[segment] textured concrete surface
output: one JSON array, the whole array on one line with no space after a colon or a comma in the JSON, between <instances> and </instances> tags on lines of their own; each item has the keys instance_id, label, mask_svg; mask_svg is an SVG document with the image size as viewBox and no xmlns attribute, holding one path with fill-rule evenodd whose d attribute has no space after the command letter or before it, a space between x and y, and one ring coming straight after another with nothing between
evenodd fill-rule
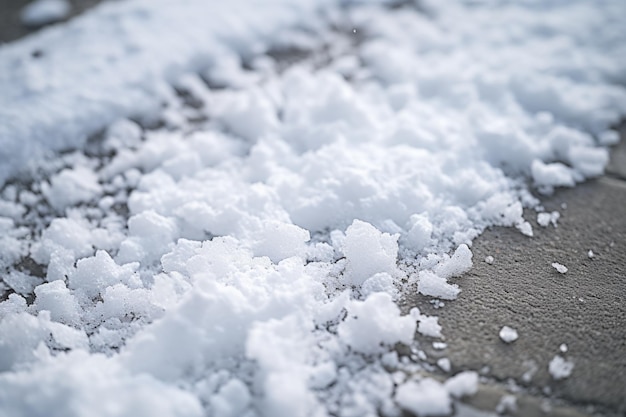
<instances>
[{"instance_id":1,"label":"textured concrete surface","mask_svg":"<svg viewBox=\"0 0 626 417\"><path fill-rule=\"evenodd\" d=\"M456 281L462 289L461 296L441 309L424 309L427 313L439 316L448 345L448 349L437 351L425 345L425 352L432 358L448 357L452 364L452 373L469 369L477 370L502 388L525 393L554 406L562 403L586 414L622 416L626 414L626 250L626 183L610 175L570 189L558 190L554 196L544 200L546 211L558 210L561 214L557 229L551 225L544 229L534 222L535 237L529 238L511 228L496 228L489 230L474 242L473 249L475 266L469 273ZM575 366L570 378L555 381L548 372L548 363L557 353L574 362ZM504 324L514 328L519 332L519 340L507 345L498 338L499 331ZM626 166L615 161L626 154L625 140L612 153L614 170L623 170ZM557 415L555 409L548 411L536 407L514 415ZM562 275L550 265L558 261L570 270ZM492 266L484 260L489 254L496 259ZM559 346L564 343L569 347L567 353L560 353ZM529 211L527 218L536 219L536 215ZM588 258L588 250L594 251L594 258ZM528 381L522 377L526 373L533 376ZM418 305L425 305L418 295Z\"/></svg>"}]
</instances>

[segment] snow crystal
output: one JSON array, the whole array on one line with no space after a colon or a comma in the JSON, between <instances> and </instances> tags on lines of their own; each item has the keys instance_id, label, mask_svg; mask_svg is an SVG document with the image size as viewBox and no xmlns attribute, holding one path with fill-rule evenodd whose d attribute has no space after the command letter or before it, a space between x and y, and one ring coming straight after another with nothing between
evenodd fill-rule
<instances>
[{"instance_id":1,"label":"snow crystal","mask_svg":"<svg viewBox=\"0 0 626 417\"><path fill-rule=\"evenodd\" d=\"M508 326L503 326L500 331L499 334L500 339L506 343L511 343L518 339L518 332L514 329Z\"/></svg>"},{"instance_id":2,"label":"snow crystal","mask_svg":"<svg viewBox=\"0 0 626 417\"><path fill-rule=\"evenodd\" d=\"M20 17L23 24L31 26L37 26L55 22L61 20L67 16L71 9L71 4L66 0L35 0L27 5L22 9Z\"/></svg>"},{"instance_id":3,"label":"snow crystal","mask_svg":"<svg viewBox=\"0 0 626 417\"><path fill-rule=\"evenodd\" d=\"M555 268L559 273L564 274L568 271L568 268L560 263L555 262L551 264L553 268Z\"/></svg>"},{"instance_id":4,"label":"snow crystal","mask_svg":"<svg viewBox=\"0 0 626 417\"><path fill-rule=\"evenodd\" d=\"M453 397L458 398L474 395L478 390L478 373L473 371L465 371L457 374L451 378L445 381L444 385L447 390Z\"/></svg>"},{"instance_id":5,"label":"snow crystal","mask_svg":"<svg viewBox=\"0 0 626 417\"><path fill-rule=\"evenodd\" d=\"M440 383L430 378L426 378L417 382L413 381L407 382L397 388L395 398L400 407L417 415L446 415L452 412L451 400L445 387Z\"/></svg>"},{"instance_id":6,"label":"snow crystal","mask_svg":"<svg viewBox=\"0 0 626 417\"><path fill-rule=\"evenodd\" d=\"M574 367L574 363L565 359L561 355L556 355L550 362L548 368L549 372L553 379L557 380L564 379L570 376L572 372Z\"/></svg>"}]
</instances>

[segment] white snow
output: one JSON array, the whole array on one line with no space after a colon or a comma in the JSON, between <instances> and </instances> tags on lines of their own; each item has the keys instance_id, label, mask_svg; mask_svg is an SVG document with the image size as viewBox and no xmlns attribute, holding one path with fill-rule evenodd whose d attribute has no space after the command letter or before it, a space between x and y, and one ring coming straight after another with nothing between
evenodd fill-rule
<instances>
[{"instance_id":1,"label":"white snow","mask_svg":"<svg viewBox=\"0 0 626 417\"><path fill-rule=\"evenodd\" d=\"M574 363L565 359L559 355L555 355L551 361L550 361L548 369L553 379L558 380L564 379L570 376L572 372L574 367Z\"/></svg>"},{"instance_id":2,"label":"white snow","mask_svg":"<svg viewBox=\"0 0 626 417\"><path fill-rule=\"evenodd\" d=\"M487 256L486 256L484 261L488 264L491 265L495 262L495 260L493 256L489 255Z\"/></svg>"},{"instance_id":3,"label":"white snow","mask_svg":"<svg viewBox=\"0 0 626 417\"><path fill-rule=\"evenodd\" d=\"M557 262L555 262L551 264L553 268L555 268L559 273L564 274L568 271L568 268L565 266Z\"/></svg>"},{"instance_id":4,"label":"white snow","mask_svg":"<svg viewBox=\"0 0 626 417\"><path fill-rule=\"evenodd\" d=\"M587 253L588 258L591 259L595 257L595 256L594 252L590 249Z\"/></svg>"},{"instance_id":5,"label":"white snow","mask_svg":"<svg viewBox=\"0 0 626 417\"><path fill-rule=\"evenodd\" d=\"M464 372L443 383L411 377L427 367L425 354L413 341L445 334L436 316L424 315L411 301L416 292L435 298L423 301L439 308L458 297L473 263L471 242L490 226L508 226L533 235L524 209L543 210L531 187L545 194L560 186L572 186L601 172L607 160L606 145L616 142L610 126L626 114L626 52L623 2L607 1L602 7L580 0L565 2L425 2L428 15L411 7L389 8L386 4L332 0L204 1L132 0L104 3L79 17L0 47L0 403L0 414L22 417L37 414L68 417L126 415L219 416L398 415L401 408L419 415L451 414L451 398L475 393L478 375ZM557 361L550 373L562 376L567 367ZM405 357L397 344L410 348L414 354ZM552 214L537 221L557 223Z\"/></svg>"},{"instance_id":6,"label":"white snow","mask_svg":"<svg viewBox=\"0 0 626 417\"><path fill-rule=\"evenodd\" d=\"M400 407L419 416L432 416L447 415L452 412L451 400L447 390L442 384L430 378L425 378L419 381L409 381L400 386L396 391L395 398Z\"/></svg>"},{"instance_id":7,"label":"white snow","mask_svg":"<svg viewBox=\"0 0 626 417\"><path fill-rule=\"evenodd\" d=\"M545 227L547 227L550 223L555 227L557 227L557 222L560 217L560 213L558 211L554 211L549 213L546 212L538 213L537 218L537 222L540 226Z\"/></svg>"},{"instance_id":8,"label":"white snow","mask_svg":"<svg viewBox=\"0 0 626 417\"><path fill-rule=\"evenodd\" d=\"M478 390L479 377L477 372L473 371L463 371L445 381L444 385L447 390L453 397L458 398L474 395Z\"/></svg>"},{"instance_id":9,"label":"white snow","mask_svg":"<svg viewBox=\"0 0 626 417\"><path fill-rule=\"evenodd\" d=\"M35 0L24 7L21 12L20 16L23 24L31 26L37 26L55 22L61 20L67 16L71 9L71 4L66 0Z\"/></svg>"},{"instance_id":10,"label":"white snow","mask_svg":"<svg viewBox=\"0 0 626 417\"><path fill-rule=\"evenodd\" d=\"M517 340L519 336L517 331L515 329L508 326L503 326L499 332L499 336L502 341L506 343L511 343Z\"/></svg>"}]
</instances>

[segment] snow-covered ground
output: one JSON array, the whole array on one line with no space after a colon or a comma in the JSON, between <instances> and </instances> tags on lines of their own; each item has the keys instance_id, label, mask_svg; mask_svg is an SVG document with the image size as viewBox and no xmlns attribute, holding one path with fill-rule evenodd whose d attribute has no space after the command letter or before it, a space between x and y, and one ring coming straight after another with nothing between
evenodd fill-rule
<instances>
[{"instance_id":1,"label":"snow-covered ground","mask_svg":"<svg viewBox=\"0 0 626 417\"><path fill-rule=\"evenodd\" d=\"M490 225L511 226L532 237L532 225L522 217L524 207L544 212L534 192L547 193L601 174L617 135L609 127L626 114L626 4L622 1L472 1L412 3L269 0L202 1L133 0L103 4L81 17L0 48L0 277L0 415L21 416L394 416L405 410L421 415L451 414L455 399L475 393L479 375L467 371L442 382L421 375L429 369L414 334L445 349L445 332L434 317L398 307L403 295L416 291L441 301L463 296L454 280L472 267L471 241ZM556 379L568 377L575 364L556 356L549 369ZM560 216L555 212L540 214L546 226Z\"/></svg>"}]
</instances>

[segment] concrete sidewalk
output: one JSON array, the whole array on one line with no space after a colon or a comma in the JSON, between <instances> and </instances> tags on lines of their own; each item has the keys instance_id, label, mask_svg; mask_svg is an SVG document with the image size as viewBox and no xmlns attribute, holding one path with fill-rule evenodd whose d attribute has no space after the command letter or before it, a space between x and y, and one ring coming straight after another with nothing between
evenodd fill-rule
<instances>
[{"instance_id":1,"label":"concrete sidewalk","mask_svg":"<svg viewBox=\"0 0 626 417\"><path fill-rule=\"evenodd\" d=\"M542 198L547 211L558 210L561 215L556 229L550 224L546 229L533 222L534 238L526 237L513 228L493 228L474 241L474 266L469 273L457 280L462 292L457 300L446 304L442 309L424 309L426 313L439 316L448 347L443 350L434 350L425 339L424 350L433 361L446 356L452 363L452 374L462 370L478 370L491 382L470 402L479 408L493 410L494 404L507 390L518 397L518 411L508 414L523 416L546 415L593 415L622 416L626 414L626 259L626 180L626 125L622 125L622 144L613 150L611 163L606 176L580 185L573 189L560 189L550 198ZM557 353L575 364L571 377L557 381L548 373L548 364ZM501 341L498 334L503 325L516 328L520 338L509 345ZM568 267L568 273L560 274L551 265L555 261ZM489 254L495 258L493 266L484 261ZM560 344L567 344L567 353L559 351ZM527 219L536 219L534 212L527 212ZM415 299L419 306L426 304L424 299ZM593 250L593 259L588 256L588 250Z\"/></svg>"}]
</instances>

